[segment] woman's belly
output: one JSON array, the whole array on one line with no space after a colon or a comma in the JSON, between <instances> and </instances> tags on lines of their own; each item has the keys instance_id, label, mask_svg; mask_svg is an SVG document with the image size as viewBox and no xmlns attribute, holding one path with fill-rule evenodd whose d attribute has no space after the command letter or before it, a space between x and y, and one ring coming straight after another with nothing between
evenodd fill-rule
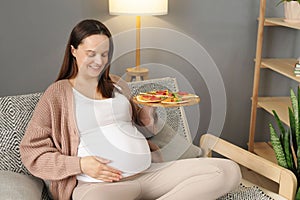
<instances>
[{"instance_id":1,"label":"woman's belly","mask_svg":"<svg viewBox=\"0 0 300 200\"><path fill-rule=\"evenodd\" d=\"M122 122L101 127L81 133L80 142L78 149L78 155L80 157L93 155L101 157L110 160L109 166L111 166L123 172L123 177L133 175L145 170L150 166L151 162L151 155L147 141L143 135L130 123L126 123ZM81 175L76 178L82 180L80 177L88 177L83 175Z\"/></svg>"}]
</instances>

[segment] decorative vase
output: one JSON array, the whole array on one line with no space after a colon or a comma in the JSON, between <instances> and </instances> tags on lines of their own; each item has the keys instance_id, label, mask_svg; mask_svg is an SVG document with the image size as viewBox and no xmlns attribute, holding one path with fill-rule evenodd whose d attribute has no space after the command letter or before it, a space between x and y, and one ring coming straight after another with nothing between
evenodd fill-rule
<instances>
[{"instance_id":1,"label":"decorative vase","mask_svg":"<svg viewBox=\"0 0 300 200\"><path fill-rule=\"evenodd\" d=\"M285 1L284 4L284 9L285 17L284 21L290 23L300 23L300 5L298 1L288 1L290 2Z\"/></svg>"}]
</instances>

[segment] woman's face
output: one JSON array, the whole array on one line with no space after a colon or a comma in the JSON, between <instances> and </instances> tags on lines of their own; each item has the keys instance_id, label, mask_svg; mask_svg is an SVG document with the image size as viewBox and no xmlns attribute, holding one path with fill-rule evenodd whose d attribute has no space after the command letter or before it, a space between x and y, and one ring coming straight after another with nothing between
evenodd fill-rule
<instances>
[{"instance_id":1,"label":"woman's face","mask_svg":"<svg viewBox=\"0 0 300 200\"><path fill-rule=\"evenodd\" d=\"M107 36L105 35L101 35L97 34L99 35L93 35L89 36L82 40L81 44L80 45L79 44L77 49L75 49L72 45L71 48L72 54L76 59L77 64L78 68L78 72L77 76L82 76L88 78L98 78L101 72L102 72L108 61L109 45L109 40Z\"/></svg>"}]
</instances>

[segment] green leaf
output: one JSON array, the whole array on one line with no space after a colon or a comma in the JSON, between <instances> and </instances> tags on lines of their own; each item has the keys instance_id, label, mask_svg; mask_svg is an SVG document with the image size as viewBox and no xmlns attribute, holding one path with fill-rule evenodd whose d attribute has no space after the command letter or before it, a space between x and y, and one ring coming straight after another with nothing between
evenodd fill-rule
<instances>
[{"instance_id":1,"label":"green leaf","mask_svg":"<svg viewBox=\"0 0 300 200\"><path fill-rule=\"evenodd\" d=\"M276 120L278 126L281 132L281 134L285 133L286 132L282 123L280 119L275 110L272 110L273 113Z\"/></svg>"},{"instance_id":2,"label":"green leaf","mask_svg":"<svg viewBox=\"0 0 300 200\"><path fill-rule=\"evenodd\" d=\"M292 107L295 119L295 132L297 144L298 147L300 143L299 140L299 115L298 100L293 90L291 88L290 93L290 95ZM298 98L299 96L299 88L298 90Z\"/></svg>"},{"instance_id":3,"label":"green leaf","mask_svg":"<svg viewBox=\"0 0 300 200\"><path fill-rule=\"evenodd\" d=\"M271 141L276 157L277 161L279 165L285 168L288 168L286 160L284 153L284 151L278 136L272 125L273 124L269 124L270 130Z\"/></svg>"},{"instance_id":4,"label":"green leaf","mask_svg":"<svg viewBox=\"0 0 300 200\"><path fill-rule=\"evenodd\" d=\"M276 120L278 126L280 130L279 138L282 146L283 146L284 140L284 134L286 131L284 128L284 127L280 119L275 110L272 110L273 113Z\"/></svg>"},{"instance_id":5,"label":"green leaf","mask_svg":"<svg viewBox=\"0 0 300 200\"><path fill-rule=\"evenodd\" d=\"M300 200L300 187L298 187L296 195L295 200Z\"/></svg>"},{"instance_id":6,"label":"green leaf","mask_svg":"<svg viewBox=\"0 0 300 200\"><path fill-rule=\"evenodd\" d=\"M296 143L298 147L300 145L300 87L298 86L298 90L297 89L298 115L297 116L298 116L298 120L296 121L296 118L295 118L295 123L298 122L298 129L296 129L295 135L296 135ZM296 126L295 128L297 128Z\"/></svg>"},{"instance_id":7,"label":"green leaf","mask_svg":"<svg viewBox=\"0 0 300 200\"><path fill-rule=\"evenodd\" d=\"M300 150L298 147L298 150L296 154L297 154L297 175L296 173L297 178L300 178Z\"/></svg>"},{"instance_id":8,"label":"green leaf","mask_svg":"<svg viewBox=\"0 0 300 200\"><path fill-rule=\"evenodd\" d=\"M283 141L282 145L283 147L286 160L288 168L289 169L292 171L295 171L295 167L293 159L292 152L290 144L290 132L286 131L283 135Z\"/></svg>"},{"instance_id":9,"label":"green leaf","mask_svg":"<svg viewBox=\"0 0 300 200\"><path fill-rule=\"evenodd\" d=\"M292 140L292 144L295 152L297 152L298 147L297 142L296 136L295 123L295 119L294 114L290 107L288 108L289 112L289 117L290 125Z\"/></svg>"}]
</instances>

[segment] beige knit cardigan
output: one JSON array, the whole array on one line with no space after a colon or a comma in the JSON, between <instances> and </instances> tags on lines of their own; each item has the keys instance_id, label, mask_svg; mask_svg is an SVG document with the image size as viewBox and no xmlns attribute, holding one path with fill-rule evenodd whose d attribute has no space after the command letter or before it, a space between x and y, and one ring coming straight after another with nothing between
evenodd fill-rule
<instances>
[{"instance_id":1,"label":"beige knit cardigan","mask_svg":"<svg viewBox=\"0 0 300 200\"><path fill-rule=\"evenodd\" d=\"M74 109L74 103L72 86L69 81L65 79L56 82L49 86L42 96L37 104L32 117L26 129L25 134L21 142L20 147L21 159L25 166L32 174L45 180L50 180L50 190L54 199L65 200L71 199L72 193L77 183L76 179L76 175L82 173L80 167L80 159L77 155L77 150L79 143L79 132L76 125ZM126 82L119 77L111 74L110 77L121 89L123 94L129 98L130 96L130 91ZM133 119L137 124L142 125L137 116L138 111L140 108L134 104L131 104L135 112L133 112Z\"/></svg>"},{"instance_id":2,"label":"beige knit cardigan","mask_svg":"<svg viewBox=\"0 0 300 200\"><path fill-rule=\"evenodd\" d=\"M74 107L72 87L68 80L62 80L52 84L44 93L36 106L34 113L26 129L26 131L20 145L20 152L22 161L28 170L34 175L43 179L51 181L50 190L54 199L65 200L71 199L71 197L73 190L76 185L76 175L81 173L80 164L80 159L77 155L77 148L79 144L79 133L75 122Z\"/></svg>"}]
</instances>

